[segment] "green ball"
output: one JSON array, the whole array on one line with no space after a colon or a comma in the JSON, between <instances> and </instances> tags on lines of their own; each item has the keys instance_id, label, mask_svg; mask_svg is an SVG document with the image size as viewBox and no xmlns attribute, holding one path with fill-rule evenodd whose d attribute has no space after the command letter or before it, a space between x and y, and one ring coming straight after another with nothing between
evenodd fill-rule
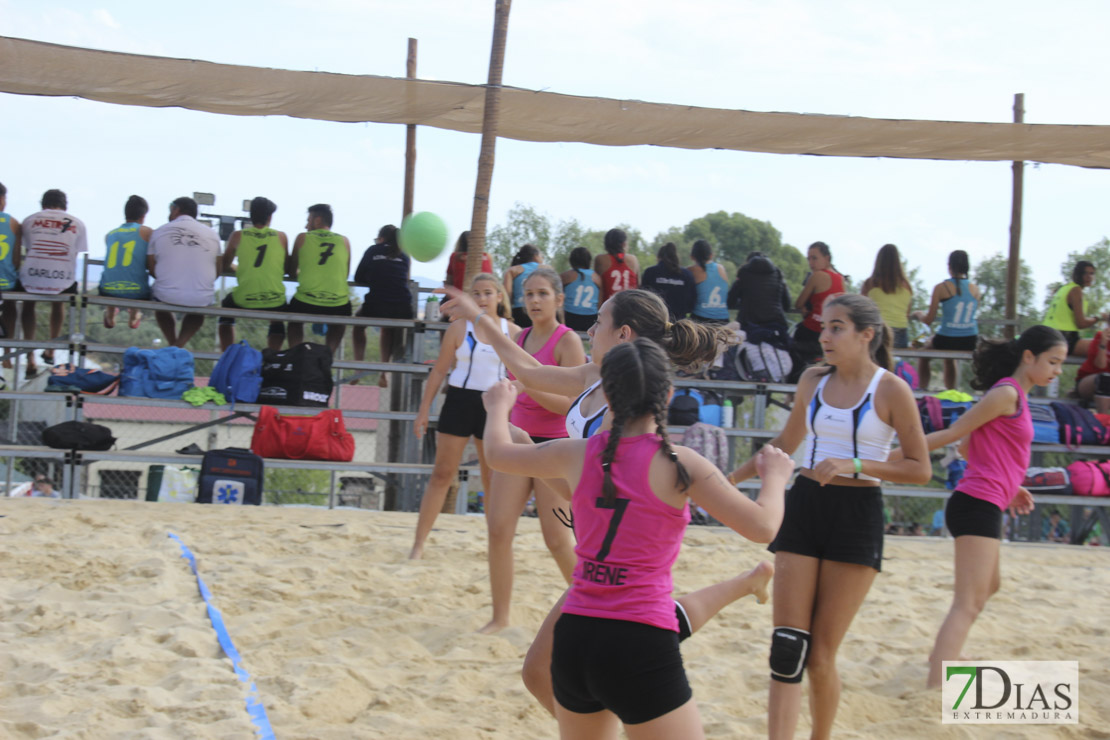
<instances>
[{"instance_id":1,"label":"green ball","mask_svg":"<svg viewBox=\"0 0 1110 740\"><path fill-rule=\"evenodd\" d=\"M428 262L433 260L441 254L447 243L448 235L446 224L438 215L430 212L418 212L410 215L403 220L399 235L399 246L414 259L420 262Z\"/></svg>"}]
</instances>

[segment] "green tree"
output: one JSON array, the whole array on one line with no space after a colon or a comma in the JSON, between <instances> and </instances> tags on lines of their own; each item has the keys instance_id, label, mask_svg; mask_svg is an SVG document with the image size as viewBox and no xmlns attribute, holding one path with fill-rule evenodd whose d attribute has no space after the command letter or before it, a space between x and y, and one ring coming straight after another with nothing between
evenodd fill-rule
<instances>
[{"instance_id":1,"label":"green tree","mask_svg":"<svg viewBox=\"0 0 1110 740\"><path fill-rule=\"evenodd\" d=\"M1045 304L1046 309L1058 289L1071 280L1072 271L1078 261L1085 260L1092 263L1096 270L1096 279L1093 285L1084 289L1083 294L1088 303L1090 314L1098 314L1110 309L1110 289L1104 277L1110 276L1110 239L1104 238L1083 250L1069 252L1059 269L1063 280L1051 282L1046 288Z\"/></svg>"},{"instance_id":2,"label":"green tree","mask_svg":"<svg viewBox=\"0 0 1110 740\"><path fill-rule=\"evenodd\" d=\"M972 273L973 281L980 286L981 294L978 313L979 319L992 319L997 320L1005 318L1006 287L1008 256L998 253L984 259L975 266ZM1034 284L1031 267L1021 259L1019 271L1018 302L1018 318L1022 326L1026 326L1037 323L1041 318L1034 304Z\"/></svg>"}]
</instances>

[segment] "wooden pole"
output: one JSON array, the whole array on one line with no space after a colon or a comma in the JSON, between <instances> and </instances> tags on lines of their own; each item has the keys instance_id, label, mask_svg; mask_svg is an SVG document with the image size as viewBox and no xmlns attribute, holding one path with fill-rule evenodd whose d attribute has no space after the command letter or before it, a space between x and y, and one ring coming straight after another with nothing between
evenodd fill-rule
<instances>
[{"instance_id":1,"label":"wooden pole","mask_svg":"<svg viewBox=\"0 0 1110 740\"><path fill-rule=\"evenodd\" d=\"M480 272L485 243L489 194L493 172L507 31L511 0L495 0L495 19L488 78L486 91L481 144L468 245L466 279L468 280Z\"/></svg>"},{"instance_id":2,"label":"wooden pole","mask_svg":"<svg viewBox=\"0 0 1110 740\"><path fill-rule=\"evenodd\" d=\"M407 124L406 129L405 175L402 220L413 212L416 148L416 124ZM409 37L406 73L407 79L415 79L417 66L417 40Z\"/></svg>"},{"instance_id":3,"label":"wooden pole","mask_svg":"<svg viewBox=\"0 0 1110 740\"><path fill-rule=\"evenodd\" d=\"M1005 318L1011 321L1017 317L1017 295L1020 272L1020 250L1023 200L1023 183L1024 161L1014 161L1012 165L1013 177L1012 212L1010 230L1009 259L1007 269ZM1013 116L1015 125L1024 122L1024 94L1019 93L1014 96ZM1015 326L1008 323L1005 327L1005 337L1012 339L1015 335Z\"/></svg>"}]
</instances>

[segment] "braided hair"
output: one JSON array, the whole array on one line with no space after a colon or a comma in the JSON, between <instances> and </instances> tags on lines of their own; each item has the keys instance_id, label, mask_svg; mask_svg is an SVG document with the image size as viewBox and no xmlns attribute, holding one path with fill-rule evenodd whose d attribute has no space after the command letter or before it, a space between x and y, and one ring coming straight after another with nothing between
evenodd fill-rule
<instances>
[{"instance_id":1,"label":"braided hair","mask_svg":"<svg viewBox=\"0 0 1110 740\"><path fill-rule=\"evenodd\" d=\"M651 414L656 423L656 433L661 437L661 448L676 466L677 486L685 493L691 482L688 472L679 460L666 431L666 413L671 386L670 363L665 352L659 345L649 339L638 338L630 342L618 344L606 353L601 366L602 388L609 403L611 427L601 461L603 472L603 497L606 505L613 505L617 492L611 476L611 466L614 462L624 426L628 422Z\"/></svg>"}]
</instances>

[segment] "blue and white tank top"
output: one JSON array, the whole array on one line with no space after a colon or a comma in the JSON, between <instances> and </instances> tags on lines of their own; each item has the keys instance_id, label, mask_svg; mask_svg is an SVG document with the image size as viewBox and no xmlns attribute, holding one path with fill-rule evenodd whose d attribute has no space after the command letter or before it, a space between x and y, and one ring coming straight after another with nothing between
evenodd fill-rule
<instances>
[{"instance_id":1,"label":"blue and white tank top","mask_svg":"<svg viewBox=\"0 0 1110 740\"><path fill-rule=\"evenodd\" d=\"M456 388L480 391L487 390L498 381L507 378L506 369L492 346L476 340L474 325L469 319L466 324L466 333L455 354L455 365L448 378L448 384ZM500 323L502 334L509 335L507 319L501 318Z\"/></svg>"},{"instance_id":2,"label":"blue and white tank top","mask_svg":"<svg viewBox=\"0 0 1110 740\"><path fill-rule=\"evenodd\" d=\"M141 225L136 222L128 222L109 232L105 237L106 249L105 263L100 282L101 292L105 295L123 298L146 300L151 296L147 267L148 242L141 236Z\"/></svg>"},{"instance_id":3,"label":"blue and white tank top","mask_svg":"<svg viewBox=\"0 0 1110 740\"><path fill-rule=\"evenodd\" d=\"M4 212L0 212L0 291L13 291L19 276L13 261L13 253L15 246L15 236L11 224L13 220L11 216Z\"/></svg>"},{"instance_id":4,"label":"blue and white tank top","mask_svg":"<svg viewBox=\"0 0 1110 740\"><path fill-rule=\"evenodd\" d=\"M824 402L823 391L831 375L825 375L820 379L806 413L807 434L803 462L804 466L812 470L824 459L853 459L887 461L895 430L879 418L874 408L874 397L885 370L878 367L859 402L847 409L830 406ZM863 480L880 480L862 473L855 473L852 477Z\"/></svg>"},{"instance_id":5,"label":"blue and white tank top","mask_svg":"<svg viewBox=\"0 0 1110 740\"><path fill-rule=\"evenodd\" d=\"M567 412L566 417L566 426L568 437L572 439L587 439L595 434L600 428L604 420L608 408L607 402L588 418L581 413L581 404L584 398L600 386L602 381L599 379L576 398Z\"/></svg>"},{"instance_id":6,"label":"blue and white tank top","mask_svg":"<svg viewBox=\"0 0 1110 740\"><path fill-rule=\"evenodd\" d=\"M958 293L940 302L941 312L941 325L937 333L941 335L952 337L978 336L977 314L978 300L971 293L969 289L969 282L966 277L948 281L958 289Z\"/></svg>"},{"instance_id":7,"label":"blue and white tank top","mask_svg":"<svg viewBox=\"0 0 1110 740\"><path fill-rule=\"evenodd\" d=\"M598 300L600 292L598 286L593 282L592 277L594 273L593 269L575 268L578 276L574 281L565 286L564 290L566 297L564 308L567 313L578 315L593 315L598 313Z\"/></svg>"},{"instance_id":8,"label":"blue and white tank top","mask_svg":"<svg viewBox=\"0 0 1110 740\"><path fill-rule=\"evenodd\" d=\"M726 300L729 287L726 281L719 275L717 262L711 261L705 265L706 279L696 285L696 303L693 314L702 318L727 320L729 316Z\"/></svg>"},{"instance_id":9,"label":"blue and white tank top","mask_svg":"<svg viewBox=\"0 0 1110 740\"><path fill-rule=\"evenodd\" d=\"M523 285L529 275L533 272L540 266L538 262L530 262L520 265L523 271L513 279L512 286L511 307L516 308L523 307Z\"/></svg>"}]
</instances>

